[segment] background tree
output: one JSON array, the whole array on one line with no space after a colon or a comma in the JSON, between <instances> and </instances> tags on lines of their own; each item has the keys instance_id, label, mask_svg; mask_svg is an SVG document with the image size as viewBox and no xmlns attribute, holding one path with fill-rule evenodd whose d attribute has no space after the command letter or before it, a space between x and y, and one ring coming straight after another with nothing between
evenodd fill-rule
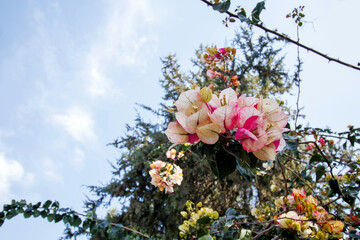
<instances>
[{"instance_id":1,"label":"background tree","mask_svg":"<svg viewBox=\"0 0 360 240\"><path fill-rule=\"evenodd\" d=\"M236 205L250 214L250 208L249 204L254 195L253 189L241 174L233 174L227 177L214 175L209 165L209 159L203 153L203 149L198 146L191 147L191 152L186 152L184 157L177 164L185 170L184 177L181 187L177 187L174 193L168 194L159 191L150 184L149 162L155 159L166 160L165 152L170 145L164 132L169 122L174 121L173 110L173 102L179 97L180 93L188 89L195 84L202 87L213 84L216 90L229 84L230 76L237 76L239 83L236 91L241 94L245 93L254 96L278 96L290 90L293 82L283 66L284 57L280 56L280 50L274 47L275 39L267 36L259 38L255 40L251 31L242 28L235 36L232 45L240 51L230 64L229 76L220 76L212 80L205 75L207 70L201 62L201 57L206 47L201 46L196 52L196 57L193 61L194 69L187 74L181 71L175 55L170 55L162 59L163 65L163 78L159 81L164 90L164 102L160 104L160 108L155 110L145 105L140 105L145 109L152 111L159 119L159 123L148 123L142 120L140 116L135 120L134 126L127 125L127 134L111 144L118 148L122 154L114 166L113 178L103 186L90 186L91 190L97 195L99 199L87 201L88 207L96 208L102 206L108 206L109 201L118 201L123 207L119 214L111 216L111 221L133 226L140 231L145 232L153 236L163 234L169 239L178 237L178 228L182 220L179 213L188 199L195 202L202 201L223 215L229 207ZM264 194L262 188L268 188L263 179L258 181L258 195L262 200Z\"/></svg>"}]
</instances>

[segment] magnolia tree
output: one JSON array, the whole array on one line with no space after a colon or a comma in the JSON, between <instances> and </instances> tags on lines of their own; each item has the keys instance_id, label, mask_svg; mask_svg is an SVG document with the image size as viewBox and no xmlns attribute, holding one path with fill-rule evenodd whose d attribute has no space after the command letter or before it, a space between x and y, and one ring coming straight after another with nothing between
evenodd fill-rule
<instances>
[{"instance_id":1,"label":"magnolia tree","mask_svg":"<svg viewBox=\"0 0 360 240\"><path fill-rule=\"evenodd\" d=\"M212 208L212 202L218 201L207 196L201 202L191 198L192 194L186 194L190 198L182 201L183 208L172 214L178 216L182 222L171 230L181 239L325 239L360 238L357 233L360 225L360 209L357 205L360 186L360 157L356 144L360 143L360 129L349 125L347 131L338 133L328 129L305 127L297 124L299 108L292 115L282 100L260 95L251 95L243 93L245 74L235 70L234 65L237 49L232 47L219 48L212 46L204 49L199 53L200 61L196 62L203 70L207 81L193 81L191 85L184 84L176 89L175 95L167 96L166 101L175 97L173 107L163 107L168 120L166 129L162 132L152 135L152 139L140 142L130 155L142 160L140 165L142 169L134 178L150 179L146 186L136 186L159 192L164 200L181 190L184 179L194 166L187 165L189 159L195 156L206 161L214 177L206 186L210 189L220 184L226 186L232 176L237 175L240 181L247 182L248 196L246 204L250 209L246 208L239 198L229 200L232 206L225 210ZM160 234L143 232L141 226L124 226L121 217L111 210L105 219L99 219L96 214L97 201L88 201L89 211L83 214L68 208L60 208L58 201L33 204L15 200L5 205L0 213L0 225L19 214L27 218L32 216L45 218L51 222L64 222L67 226L65 240L84 234L88 235L93 239L169 239L173 237L168 229ZM220 12L229 14L223 22L234 22L236 18L252 26L264 28L260 20L260 14L266 4L260 1L248 17L245 9L237 8L235 14L228 12L231 4L230 0L209 2L201 0ZM110 187L119 186L115 184L102 188L93 188L101 196L100 203L110 191L112 197L117 197ZM304 16L302 6L287 16L294 18L299 28ZM139 127L140 135L148 139L147 126L140 121ZM168 141L154 149L150 143L166 137ZM124 143L129 149L133 149L135 143L128 141ZM131 200L131 204L141 204L142 197L138 197L138 202ZM163 211L154 207L155 200L150 207L155 211ZM135 214L129 214L128 218L135 218ZM170 209L171 200L165 203ZM131 166L123 165L125 171ZM155 229L161 230L161 225L157 225ZM301 80L297 79L296 85L299 86ZM173 77L179 76L175 70ZM126 188L117 190L126 192Z\"/></svg>"}]
</instances>

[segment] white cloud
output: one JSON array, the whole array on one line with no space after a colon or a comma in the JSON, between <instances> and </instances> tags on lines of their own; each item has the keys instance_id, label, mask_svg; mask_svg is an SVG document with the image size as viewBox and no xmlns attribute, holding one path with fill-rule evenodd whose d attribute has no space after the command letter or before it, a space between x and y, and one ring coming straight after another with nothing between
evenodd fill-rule
<instances>
[{"instance_id":1,"label":"white cloud","mask_svg":"<svg viewBox=\"0 0 360 240\"><path fill-rule=\"evenodd\" d=\"M94 124L91 115L80 108L74 106L69 108L65 114L56 114L51 117L51 119L55 124L59 125L69 134L76 140L82 142L93 141L97 139L97 136L94 131L93 126Z\"/></svg>"},{"instance_id":2,"label":"white cloud","mask_svg":"<svg viewBox=\"0 0 360 240\"><path fill-rule=\"evenodd\" d=\"M85 153L80 149L79 148L75 148L73 152L72 157L70 160L70 163L75 166L78 167L82 167L84 162Z\"/></svg>"},{"instance_id":3,"label":"white cloud","mask_svg":"<svg viewBox=\"0 0 360 240\"><path fill-rule=\"evenodd\" d=\"M55 182L62 183L64 182L62 177L60 173L59 175L59 167L55 162L48 158L44 158L42 162L43 172L44 176L48 179Z\"/></svg>"},{"instance_id":4,"label":"white cloud","mask_svg":"<svg viewBox=\"0 0 360 240\"><path fill-rule=\"evenodd\" d=\"M5 154L2 152L0 152L0 202L5 202L10 200L10 199L15 197L11 188L12 183L16 182L21 184L28 185L33 183L34 175L30 173L25 173L24 169L20 163L14 160L10 160L5 158Z\"/></svg>"},{"instance_id":5,"label":"white cloud","mask_svg":"<svg viewBox=\"0 0 360 240\"><path fill-rule=\"evenodd\" d=\"M154 53L157 48L157 34L152 29L152 15L150 0L124 1L116 1L111 2L109 6L110 12L103 31L100 38L96 40L90 48L85 65L85 78L87 82L88 91L91 96L102 96L111 93L119 94L119 90L114 89L112 80L108 77L113 71L117 71L121 66L129 66L134 64L143 65L147 64L144 60L146 55Z\"/></svg>"}]
</instances>

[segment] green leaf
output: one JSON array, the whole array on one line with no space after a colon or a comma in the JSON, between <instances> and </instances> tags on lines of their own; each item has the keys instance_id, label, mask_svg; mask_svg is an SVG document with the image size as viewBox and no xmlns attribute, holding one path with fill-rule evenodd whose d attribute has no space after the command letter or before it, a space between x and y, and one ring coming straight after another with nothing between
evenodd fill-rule
<instances>
[{"instance_id":1,"label":"green leaf","mask_svg":"<svg viewBox=\"0 0 360 240\"><path fill-rule=\"evenodd\" d=\"M226 0L226 1L219 3L212 4L214 5L212 6L214 10L221 12L219 13L223 13L227 11L228 11L229 7L230 9L231 2L230 0Z\"/></svg>"},{"instance_id":2,"label":"green leaf","mask_svg":"<svg viewBox=\"0 0 360 240\"><path fill-rule=\"evenodd\" d=\"M198 239L201 240L213 240L213 239L210 234L205 234L207 235L202 235L200 238L198 235ZM200 231L199 229L198 233ZM207 232L206 229L205 231Z\"/></svg>"},{"instance_id":3,"label":"green leaf","mask_svg":"<svg viewBox=\"0 0 360 240\"><path fill-rule=\"evenodd\" d=\"M24 209L20 207L16 209L16 212L19 213L24 213Z\"/></svg>"},{"instance_id":4,"label":"green leaf","mask_svg":"<svg viewBox=\"0 0 360 240\"><path fill-rule=\"evenodd\" d=\"M20 207L24 207L26 204L26 200L20 200L22 201L18 202L18 204Z\"/></svg>"},{"instance_id":5,"label":"green leaf","mask_svg":"<svg viewBox=\"0 0 360 240\"><path fill-rule=\"evenodd\" d=\"M241 11L236 15L239 17L239 18L241 22L245 22L248 23L252 21L246 16L246 12L243 10Z\"/></svg>"},{"instance_id":6,"label":"green leaf","mask_svg":"<svg viewBox=\"0 0 360 240\"><path fill-rule=\"evenodd\" d=\"M311 158L309 162L309 164L311 164L315 163L315 164L319 162L325 162L325 160L319 153L315 153Z\"/></svg>"},{"instance_id":7,"label":"green leaf","mask_svg":"<svg viewBox=\"0 0 360 240\"><path fill-rule=\"evenodd\" d=\"M316 182L318 182L324 174L325 174L326 170L325 166L321 165L320 165L316 167Z\"/></svg>"},{"instance_id":8,"label":"green leaf","mask_svg":"<svg viewBox=\"0 0 360 240\"><path fill-rule=\"evenodd\" d=\"M227 176L234 172L236 168L236 161L235 157L228 153L223 149L221 147L221 149L217 151L215 155L212 155L212 157L208 157L207 159L209 163L211 169L215 176L219 178L221 182L226 176Z\"/></svg>"},{"instance_id":9,"label":"green leaf","mask_svg":"<svg viewBox=\"0 0 360 240\"><path fill-rule=\"evenodd\" d=\"M52 222L55 218L54 214L50 214L47 216L47 220L50 222Z\"/></svg>"},{"instance_id":10,"label":"green leaf","mask_svg":"<svg viewBox=\"0 0 360 240\"><path fill-rule=\"evenodd\" d=\"M332 179L329 181L329 185L332 191L336 193L341 195L341 192L338 181L336 179Z\"/></svg>"},{"instance_id":11,"label":"green leaf","mask_svg":"<svg viewBox=\"0 0 360 240\"><path fill-rule=\"evenodd\" d=\"M10 219L16 216L17 215L19 214L14 210L10 210L12 211L8 211L6 215L6 219Z\"/></svg>"},{"instance_id":12,"label":"green leaf","mask_svg":"<svg viewBox=\"0 0 360 240\"><path fill-rule=\"evenodd\" d=\"M235 217L236 215L236 210L232 208L229 208L227 209L225 214L227 219L230 219Z\"/></svg>"},{"instance_id":13,"label":"green leaf","mask_svg":"<svg viewBox=\"0 0 360 240\"><path fill-rule=\"evenodd\" d=\"M33 207L33 209L36 209L40 207L41 206L41 202L39 202L31 207Z\"/></svg>"},{"instance_id":14,"label":"green leaf","mask_svg":"<svg viewBox=\"0 0 360 240\"><path fill-rule=\"evenodd\" d=\"M34 216L35 218L40 216L40 212L37 210L35 210L33 214L33 218Z\"/></svg>"},{"instance_id":15,"label":"green leaf","mask_svg":"<svg viewBox=\"0 0 360 240\"><path fill-rule=\"evenodd\" d=\"M299 143L299 139L295 137L291 136L287 134L283 134L283 136L286 142L287 148L288 149L290 149L293 154L298 158L299 158L299 154L297 148L298 150Z\"/></svg>"},{"instance_id":16,"label":"green leaf","mask_svg":"<svg viewBox=\"0 0 360 240\"><path fill-rule=\"evenodd\" d=\"M43 210L43 211L40 212L41 217L44 218L47 216L47 212Z\"/></svg>"},{"instance_id":17,"label":"green leaf","mask_svg":"<svg viewBox=\"0 0 360 240\"><path fill-rule=\"evenodd\" d=\"M197 220L198 225L199 224L206 225L210 223L211 222L211 218L207 216L204 217L200 218Z\"/></svg>"},{"instance_id":18,"label":"green leaf","mask_svg":"<svg viewBox=\"0 0 360 240\"><path fill-rule=\"evenodd\" d=\"M256 177L256 164L258 160L252 153L247 153L240 145L237 147L237 151L232 150L233 153L237 156L236 167L240 174L250 183L252 179Z\"/></svg>"},{"instance_id":19,"label":"green leaf","mask_svg":"<svg viewBox=\"0 0 360 240\"><path fill-rule=\"evenodd\" d=\"M57 214L55 216L55 223L56 223L62 220L63 219L63 215Z\"/></svg>"},{"instance_id":20,"label":"green leaf","mask_svg":"<svg viewBox=\"0 0 360 240\"><path fill-rule=\"evenodd\" d=\"M357 239L360 239L360 235L348 233L346 234L350 236L349 237Z\"/></svg>"},{"instance_id":21,"label":"green leaf","mask_svg":"<svg viewBox=\"0 0 360 240\"><path fill-rule=\"evenodd\" d=\"M0 220L0 227L3 225L4 221L5 220Z\"/></svg>"},{"instance_id":22,"label":"green leaf","mask_svg":"<svg viewBox=\"0 0 360 240\"><path fill-rule=\"evenodd\" d=\"M256 23L260 22L260 16L261 12L265 9L265 1L261 1L260 3L259 1L253 10L252 13L252 22L258 24Z\"/></svg>"},{"instance_id":23,"label":"green leaf","mask_svg":"<svg viewBox=\"0 0 360 240\"><path fill-rule=\"evenodd\" d=\"M48 200L44 203L43 207L44 209L48 209L50 206L52 202L49 200Z\"/></svg>"},{"instance_id":24,"label":"green leaf","mask_svg":"<svg viewBox=\"0 0 360 240\"><path fill-rule=\"evenodd\" d=\"M25 211L23 214L24 218L28 218L32 216L32 212L30 211Z\"/></svg>"},{"instance_id":25,"label":"green leaf","mask_svg":"<svg viewBox=\"0 0 360 240\"><path fill-rule=\"evenodd\" d=\"M75 226L76 227L80 225L82 221L81 218L75 215L73 218L73 221L72 226Z\"/></svg>"}]
</instances>

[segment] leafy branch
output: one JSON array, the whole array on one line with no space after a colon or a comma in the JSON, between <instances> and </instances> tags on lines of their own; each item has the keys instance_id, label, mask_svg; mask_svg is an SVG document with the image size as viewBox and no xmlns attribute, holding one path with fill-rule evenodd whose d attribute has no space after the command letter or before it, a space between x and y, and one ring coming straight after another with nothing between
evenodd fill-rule
<instances>
[{"instance_id":1,"label":"leafy branch","mask_svg":"<svg viewBox=\"0 0 360 240\"><path fill-rule=\"evenodd\" d=\"M296 45L308 51L318 55L326 59L330 62L332 61L350 68L360 71L360 67L351 64L329 56L328 55L314 49L303 44L298 41L292 39L284 34L279 33L275 30L270 29L262 25L259 18L260 12L265 9L264 5L264 1L258 3L258 4L255 8L252 13L252 18L246 17L246 14L244 10L241 11L237 14L233 13L228 10L230 6L230 0L226 0L225 2L221 3L216 3L214 4L206 0L200 0L205 3L209 6L212 6L214 10L216 10L222 13L226 13L230 17L238 19L242 22L245 22L254 26L261 29L267 33L270 33L286 41Z\"/></svg>"},{"instance_id":2,"label":"leafy branch","mask_svg":"<svg viewBox=\"0 0 360 240\"><path fill-rule=\"evenodd\" d=\"M78 213L70 208L60 208L58 200L53 202L48 200L44 203L39 202L35 204L28 203L24 200L18 201L12 200L11 204L5 204L2 211L0 213L0 226L2 226L5 220L9 220L18 215L21 214L26 218L32 217L36 218L40 216L50 222L54 222L56 223L61 221L69 226L78 228L77 234L89 233L93 235L100 233L102 234L107 233L107 239L122 239L122 237L130 235L136 235L146 239L150 238L149 236L133 229L119 224L112 223L107 220L98 219L94 211L90 211L85 214Z\"/></svg>"}]
</instances>

